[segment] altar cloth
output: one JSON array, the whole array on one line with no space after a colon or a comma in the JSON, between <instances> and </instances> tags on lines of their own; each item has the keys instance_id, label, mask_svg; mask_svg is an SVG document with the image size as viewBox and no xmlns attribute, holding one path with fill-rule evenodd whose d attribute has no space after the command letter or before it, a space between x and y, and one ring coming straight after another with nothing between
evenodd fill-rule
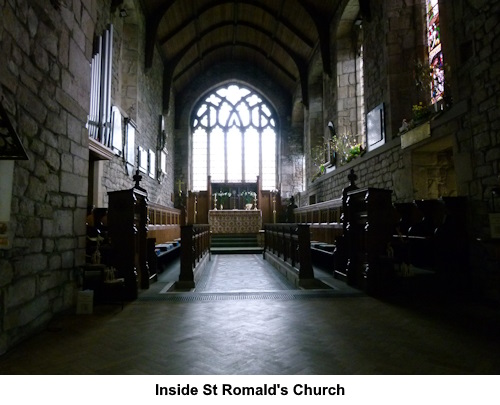
<instances>
[{"instance_id":1,"label":"altar cloth","mask_svg":"<svg viewBox=\"0 0 500 405\"><path fill-rule=\"evenodd\" d=\"M262 227L262 214L261 210L210 210L208 214L208 220L212 234L234 234L259 233Z\"/></svg>"}]
</instances>

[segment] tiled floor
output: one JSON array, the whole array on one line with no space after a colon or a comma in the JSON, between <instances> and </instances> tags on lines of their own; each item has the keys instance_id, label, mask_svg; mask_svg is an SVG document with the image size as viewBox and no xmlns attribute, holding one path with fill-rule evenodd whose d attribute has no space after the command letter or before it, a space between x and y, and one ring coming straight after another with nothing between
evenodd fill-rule
<instances>
[{"instance_id":1,"label":"tiled floor","mask_svg":"<svg viewBox=\"0 0 500 405\"><path fill-rule=\"evenodd\" d=\"M46 330L18 346L0 358L0 374L133 374L202 375L241 374L245 375L346 374L500 374L499 320L497 311L475 304L462 305L456 302L418 302L384 301L366 296L323 273L316 274L334 285L333 289L300 291L290 287L281 275L257 255L218 255L212 257L211 266L197 285L197 292L167 293L165 288L178 274L178 264L166 270L150 289L141 293L139 299L126 305L122 312L120 306L95 306L93 315L67 315L56 318Z\"/></svg>"}]
</instances>

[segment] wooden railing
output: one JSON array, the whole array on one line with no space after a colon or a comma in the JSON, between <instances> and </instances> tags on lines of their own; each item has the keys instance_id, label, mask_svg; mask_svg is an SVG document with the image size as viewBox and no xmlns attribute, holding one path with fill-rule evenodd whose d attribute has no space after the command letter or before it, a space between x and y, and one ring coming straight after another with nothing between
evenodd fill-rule
<instances>
[{"instance_id":1,"label":"wooden railing","mask_svg":"<svg viewBox=\"0 0 500 405\"><path fill-rule=\"evenodd\" d=\"M194 288L195 284L195 273L199 264L200 264L207 254L210 255L210 226L206 224L198 224L194 225L189 225L181 226L181 266L178 285L179 288Z\"/></svg>"},{"instance_id":2,"label":"wooden railing","mask_svg":"<svg viewBox=\"0 0 500 405\"><path fill-rule=\"evenodd\" d=\"M310 238L309 226L301 224L264 224L265 235L264 258L267 253L271 253L294 268L298 270L298 276L299 280L314 279L314 275L311 261Z\"/></svg>"}]
</instances>

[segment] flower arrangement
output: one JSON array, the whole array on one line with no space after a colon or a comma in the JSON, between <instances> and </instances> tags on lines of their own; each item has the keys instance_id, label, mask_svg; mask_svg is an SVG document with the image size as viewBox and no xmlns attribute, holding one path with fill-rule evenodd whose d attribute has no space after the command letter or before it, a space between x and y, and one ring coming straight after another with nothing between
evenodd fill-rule
<instances>
[{"instance_id":1,"label":"flower arrangement","mask_svg":"<svg viewBox=\"0 0 500 405\"><path fill-rule=\"evenodd\" d=\"M363 147L361 143L353 143L353 140L357 138L357 136L350 136L346 134L341 136L335 135L332 138L331 143L331 147L335 154L335 162L337 166L341 166L349 162L353 159L357 157L361 156L367 151Z\"/></svg>"},{"instance_id":2,"label":"flower arrangement","mask_svg":"<svg viewBox=\"0 0 500 405\"><path fill-rule=\"evenodd\" d=\"M428 106L421 102L417 104L412 105L412 118L409 122L405 119L403 119L401 127L399 129L398 135L404 134L406 132L414 128L419 125L423 122L430 119L431 115L432 115L431 111Z\"/></svg>"},{"instance_id":3,"label":"flower arrangement","mask_svg":"<svg viewBox=\"0 0 500 405\"><path fill-rule=\"evenodd\" d=\"M244 191L241 193L241 197L242 197L245 199L246 203L250 203L254 201L257 195L256 192L252 191Z\"/></svg>"},{"instance_id":4,"label":"flower arrangement","mask_svg":"<svg viewBox=\"0 0 500 405\"><path fill-rule=\"evenodd\" d=\"M416 121L420 121L426 118L430 115L430 112L427 105L425 105L421 102L418 103L420 104L416 104L412 106L412 110L413 120Z\"/></svg>"},{"instance_id":5,"label":"flower arrangement","mask_svg":"<svg viewBox=\"0 0 500 405\"><path fill-rule=\"evenodd\" d=\"M324 145L316 145L311 151L311 157L313 166L317 166L318 170L313 176L311 180L313 182L327 171L327 167L335 166L339 167L364 154L366 150L361 143L353 143L359 138L358 134L354 136L346 134L342 135L337 135L332 125L330 129L331 134L331 138L326 141ZM329 159L324 159L326 155Z\"/></svg>"},{"instance_id":6,"label":"flower arrangement","mask_svg":"<svg viewBox=\"0 0 500 405\"><path fill-rule=\"evenodd\" d=\"M220 200L225 200L230 197L231 197L231 193L229 192L225 192L221 191L217 193L215 193L214 192L213 197L216 197Z\"/></svg>"},{"instance_id":7,"label":"flower arrangement","mask_svg":"<svg viewBox=\"0 0 500 405\"><path fill-rule=\"evenodd\" d=\"M346 158L346 162L350 162L351 160L355 158L363 155L366 151L362 146L361 144L356 144L351 147L348 154Z\"/></svg>"},{"instance_id":8,"label":"flower arrangement","mask_svg":"<svg viewBox=\"0 0 500 405\"><path fill-rule=\"evenodd\" d=\"M220 203L220 207L222 210L225 204L226 206L226 204L231 196L231 194L232 193L228 192L219 191L218 193L214 193L212 196L214 197L214 205L216 210L217 208L217 203Z\"/></svg>"},{"instance_id":9,"label":"flower arrangement","mask_svg":"<svg viewBox=\"0 0 500 405\"><path fill-rule=\"evenodd\" d=\"M312 182L313 182L320 176L325 172L325 162L326 158L325 149L325 143L317 143L316 145L312 146L311 151L311 169L314 170L317 168L317 172L313 175Z\"/></svg>"}]
</instances>

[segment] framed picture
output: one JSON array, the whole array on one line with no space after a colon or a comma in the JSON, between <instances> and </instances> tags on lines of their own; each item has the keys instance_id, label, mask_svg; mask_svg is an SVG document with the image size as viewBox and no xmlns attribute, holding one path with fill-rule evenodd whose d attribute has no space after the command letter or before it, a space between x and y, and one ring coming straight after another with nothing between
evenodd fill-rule
<instances>
[{"instance_id":1,"label":"framed picture","mask_svg":"<svg viewBox=\"0 0 500 405\"><path fill-rule=\"evenodd\" d=\"M125 155L124 153L126 169L129 175L133 174L136 163L136 154L135 143L136 127L135 123L129 119L125 119L125 126L126 124L125 133L126 138L125 143Z\"/></svg>"},{"instance_id":2,"label":"framed picture","mask_svg":"<svg viewBox=\"0 0 500 405\"><path fill-rule=\"evenodd\" d=\"M167 172L167 154L165 151L161 151L160 154L160 171L164 174L168 173Z\"/></svg>"},{"instance_id":3,"label":"framed picture","mask_svg":"<svg viewBox=\"0 0 500 405\"><path fill-rule=\"evenodd\" d=\"M139 146L138 147L138 166L140 171L144 173L148 173L148 153L143 147Z\"/></svg>"},{"instance_id":4,"label":"framed picture","mask_svg":"<svg viewBox=\"0 0 500 405\"><path fill-rule=\"evenodd\" d=\"M150 177L154 179L156 174L156 155L154 151L150 149L149 152L149 169L148 173Z\"/></svg>"},{"instance_id":5,"label":"framed picture","mask_svg":"<svg viewBox=\"0 0 500 405\"><path fill-rule=\"evenodd\" d=\"M122 127L123 119L122 114L117 106L113 106L112 109L112 148L116 155L121 156L123 152L124 147L123 140L123 125Z\"/></svg>"},{"instance_id":6,"label":"framed picture","mask_svg":"<svg viewBox=\"0 0 500 405\"><path fill-rule=\"evenodd\" d=\"M366 127L367 125L367 150L369 151L373 150L377 148L385 143L385 135L384 112L384 105L385 104L381 103L367 114Z\"/></svg>"}]
</instances>

